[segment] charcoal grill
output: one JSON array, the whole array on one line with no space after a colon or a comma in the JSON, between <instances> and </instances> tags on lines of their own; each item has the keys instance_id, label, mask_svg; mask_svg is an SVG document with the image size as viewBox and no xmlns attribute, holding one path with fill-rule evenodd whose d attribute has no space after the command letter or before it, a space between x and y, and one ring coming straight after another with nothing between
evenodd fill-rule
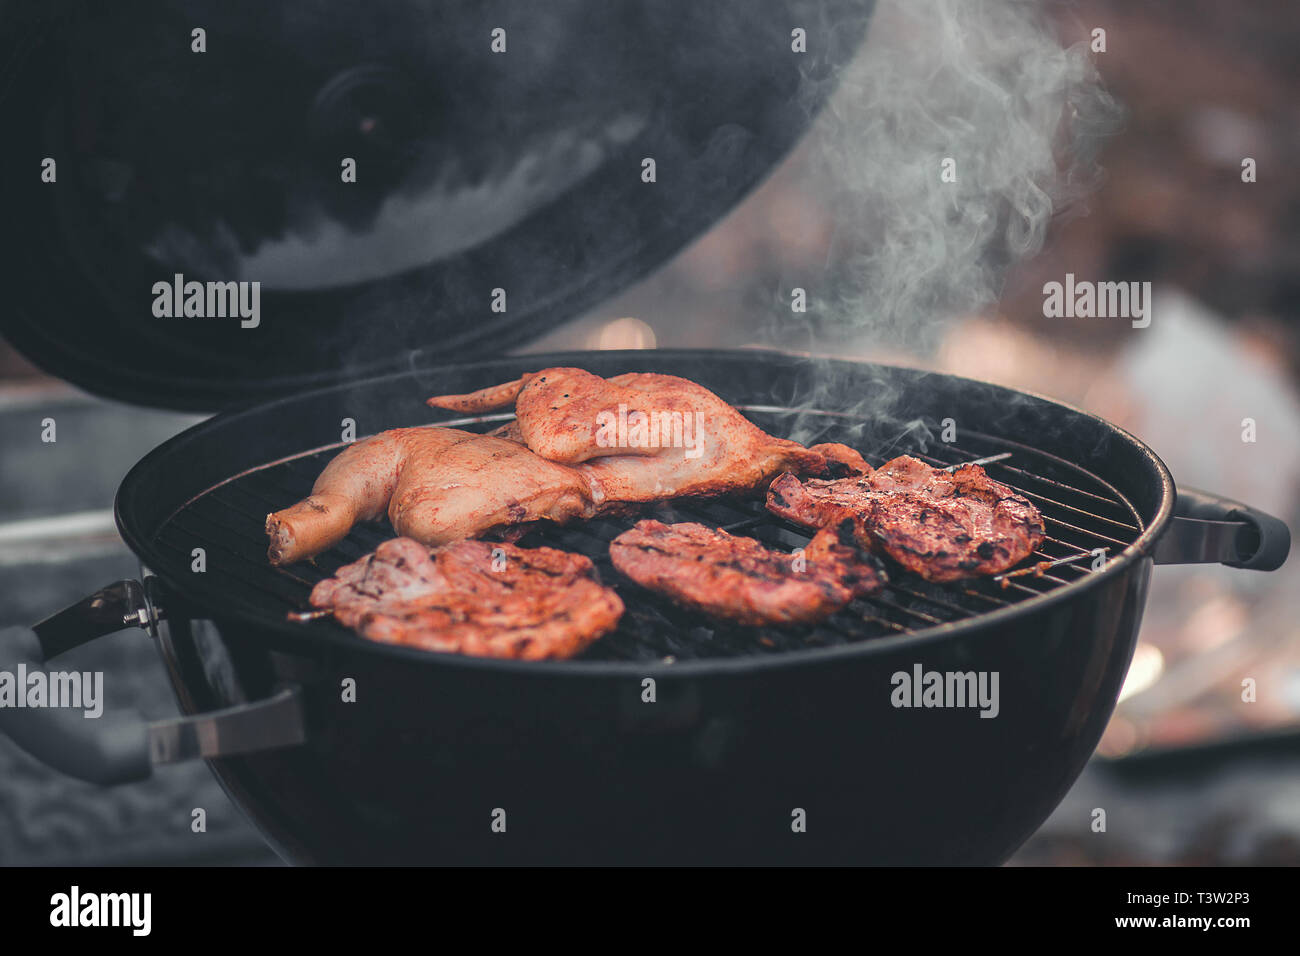
<instances>
[{"instance_id":1,"label":"charcoal grill","mask_svg":"<svg viewBox=\"0 0 1300 956\"><path fill-rule=\"evenodd\" d=\"M67 771L104 782L142 777L158 763L202 755L282 855L301 862L996 862L1006 857L1050 812L1090 756L1114 707L1134 644L1153 563L1206 559L1265 570L1282 563L1290 542L1284 525L1244 506L1175 488L1168 472L1149 448L1103 420L1035 396L951 376L777 353L652 352L547 355L431 369L342 385L211 419L157 448L127 475L116 500L119 528L146 568L143 580L110 588L38 627L46 655L130 621L155 633L187 718L150 725L130 720L87 741L84 727L35 730L20 740ZM421 400L429 394L466 391L553 364L580 364L606 376L635 369L683 374L711 388L768 429L803 440L844 440L876 463L908 451L940 466L1010 452L988 468L1039 505L1048 528L1037 562L1088 555L1037 575L934 586L897 570L882 594L857 601L818 627L753 629L722 626L638 590L608 567L606 545L633 517L537 530L521 541L589 553L629 607L621 626L578 659L556 663L488 660L369 642L327 620L293 621L314 582L384 540L384 525L362 527L318 561L274 569L265 560L264 515L303 496L324 460L337 451L340 420L353 417L361 434L436 421ZM922 671L999 674L998 716L987 720L970 708L898 708L891 703L892 677ZM786 549L806 543L808 534L769 515L756 499L676 501L660 515L705 521ZM511 821L505 839L489 826L497 808ZM956 422L956 441L936 440L947 417ZM789 828L798 809L811 821L803 834ZM204 548L206 570L193 571L195 548ZM656 702L642 700L646 679L655 681ZM341 689L350 679L357 701L343 702Z\"/></svg>"}]
</instances>

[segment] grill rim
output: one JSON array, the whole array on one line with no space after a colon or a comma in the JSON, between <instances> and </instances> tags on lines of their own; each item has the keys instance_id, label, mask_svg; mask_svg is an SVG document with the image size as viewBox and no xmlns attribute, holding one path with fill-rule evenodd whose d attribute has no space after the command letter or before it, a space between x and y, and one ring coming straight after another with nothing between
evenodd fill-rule
<instances>
[{"instance_id":1,"label":"grill rim","mask_svg":"<svg viewBox=\"0 0 1300 956\"><path fill-rule=\"evenodd\" d=\"M121 537L146 568L166 586L168 601L179 596L186 619L211 619L225 632L232 625L279 637L265 649L317 656L332 651L380 655L409 664L568 677L615 678L748 673L755 669L818 666L859 655L888 655L905 645L922 649L957 636L997 630L1022 616L1044 612L1062 603L1088 599L1090 593L1131 572L1139 561L1149 561L1155 545L1172 518L1177 489L1170 472L1156 453L1133 434L1095 414L1044 395L966 377L882 363L847 361L830 356L769 350L685 350L543 353L472 363L476 373L525 363L539 367L582 363L584 356L645 362L648 356L673 364L717 358L734 361L765 356L798 362L819 361L894 374L936 376L966 391L982 389L1033 400L1091 422L1125 444L1150 468L1157 480L1159 500L1152 518L1141 532L1101 570L1009 606L988 611L963 619L837 646L803 648L778 654L688 659L523 661L441 653L371 641L357 635L312 629L301 624L240 611L238 606L222 610L195 596L182 577L174 576L169 559L149 560L158 550L126 513L136 488L158 470L158 461L217 426L248 418L264 421L280 405L302 402L347 388L361 389L388 384L404 377L424 378L465 370L466 366L441 366L380 375L333 385L218 414L185 430L148 453L124 477L115 499L114 514ZM194 500L238 476L232 474L187 500Z\"/></svg>"}]
</instances>

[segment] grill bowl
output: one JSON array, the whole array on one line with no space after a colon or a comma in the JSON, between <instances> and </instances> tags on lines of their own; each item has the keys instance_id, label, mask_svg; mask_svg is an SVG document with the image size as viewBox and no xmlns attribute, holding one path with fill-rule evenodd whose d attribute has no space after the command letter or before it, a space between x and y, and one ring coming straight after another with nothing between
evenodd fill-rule
<instances>
[{"instance_id":1,"label":"grill bowl","mask_svg":"<svg viewBox=\"0 0 1300 956\"><path fill-rule=\"evenodd\" d=\"M158 638L184 710L193 714L268 695L285 682L301 686L309 739L301 746L212 762L223 784L286 858L301 862L994 863L1004 859L1051 811L1091 754L1113 708L1134 644L1156 539L1169 517L1174 485L1146 446L1104 421L1051 402L985 384L922 372L765 353L636 352L545 355L423 371L324 390L212 419L160 447L126 476L116 501L121 531L152 574L168 619ZM350 417L359 435L432 421L423 397L489 385L537 368L567 363L608 375L633 369L685 375L745 407L764 425L801 439L839 437L881 458L910 449L947 462L1009 449L1014 456L992 473L1057 502L1046 547L1110 546L1105 569L1061 571L1011 587L934 588L900 578L882 600L851 608L825 629L752 633L715 627L619 584L630 609L628 625L582 659L562 662L492 661L375 644L321 621L307 627L287 620L313 579L354 556L351 551L280 575L262 563L261 495L278 486L277 508L299 496ZM931 671L998 674L998 716L983 719L975 708L893 707L894 674ZM674 504L678 512L793 546L799 533L767 517L755 503L729 501ZM587 529L549 529L541 540L593 552L621 526L609 521ZM946 417L956 420L957 442L935 442L933 434ZM192 547L207 548L207 571L191 571ZM365 549L384 532L362 530L350 547ZM491 828L496 810L506 813L506 833ZM355 681L356 702L342 699L346 680ZM646 679L654 681L655 702L645 702ZM791 830L801 810L806 831Z\"/></svg>"}]
</instances>

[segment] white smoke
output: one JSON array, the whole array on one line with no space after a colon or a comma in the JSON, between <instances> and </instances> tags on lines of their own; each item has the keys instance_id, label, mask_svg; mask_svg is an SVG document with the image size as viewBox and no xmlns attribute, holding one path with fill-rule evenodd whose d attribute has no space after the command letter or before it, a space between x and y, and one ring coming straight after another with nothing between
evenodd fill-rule
<instances>
[{"instance_id":1,"label":"white smoke","mask_svg":"<svg viewBox=\"0 0 1300 956\"><path fill-rule=\"evenodd\" d=\"M934 339L942 319L984 308L997 299L1006 266L1041 249L1050 222L1091 192L1101 179L1095 157L1106 135L1118 125L1120 110L1101 86L1086 43L1063 48L1040 4L1029 0L879 0L864 48L838 79L839 86L812 132L813 173L836 224L826 289L812 295L819 339L865 339L888 346L924 350ZM943 181L946 159L956 182Z\"/></svg>"}]
</instances>

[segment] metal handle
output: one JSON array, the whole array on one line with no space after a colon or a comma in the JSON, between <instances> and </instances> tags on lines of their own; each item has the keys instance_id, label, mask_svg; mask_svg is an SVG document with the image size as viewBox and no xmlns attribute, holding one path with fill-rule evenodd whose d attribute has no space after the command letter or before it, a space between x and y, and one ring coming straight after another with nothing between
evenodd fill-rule
<instances>
[{"instance_id":1,"label":"metal handle","mask_svg":"<svg viewBox=\"0 0 1300 956\"><path fill-rule=\"evenodd\" d=\"M159 616L147 598L143 585L137 581L129 579L114 582L70 606L50 616L33 626L45 661L96 638L134 626L148 627L157 622Z\"/></svg>"},{"instance_id":2,"label":"metal handle","mask_svg":"<svg viewBox=\"0 0 1300 956\"><path fill-rule=\"evenodd\" d=\"M44 763L72 777L107 786L150 778L154 766L197 758L220 758L302 744L306 739L300 688L285 686L266 699L213 712L150 722L134 712L90 718L80 709L52 706L47 694L41 706L20 706L18 700L0 700L0 727L18 746ZM15 693L26 700L28 675L43 670L46 662L67 650L127 626L151 627L157 614L138 581L119 581L41 622L34 629L12 628L0 630L0 671L9 671Z\"/></svg>"},{"instance_id":3,"label":"metal handle","mask_svg":"<svg viewBox=\"0 0 1300 956\"><path fill-rule=\"evenodd\" d=\"M1290 531L1283 521L1239 502L1196 489L1179 489L1177 497L1174 518L1156 545L1153 559L1158 564L1221 563L1231 567L1267 571L1275 570L1285 563L1290 549Z\"/></svg>"}]
</instances>

